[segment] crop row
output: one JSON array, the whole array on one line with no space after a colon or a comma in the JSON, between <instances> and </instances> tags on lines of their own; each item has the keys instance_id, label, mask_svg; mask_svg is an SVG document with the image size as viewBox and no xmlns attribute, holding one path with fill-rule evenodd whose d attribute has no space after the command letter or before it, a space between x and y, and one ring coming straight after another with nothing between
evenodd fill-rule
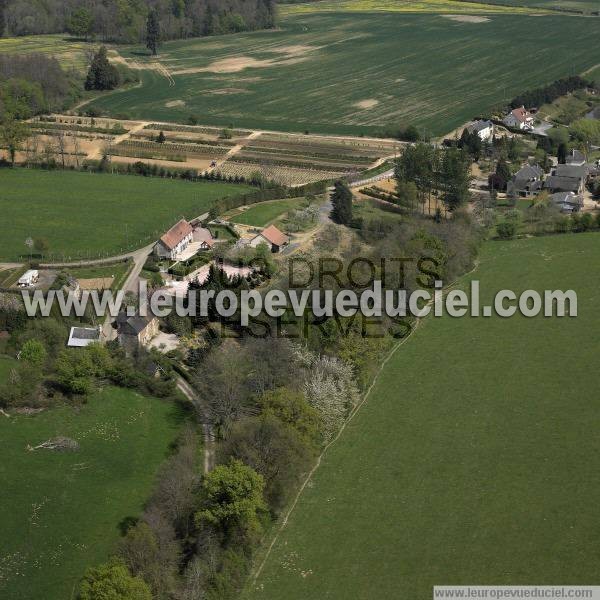
<instances>
[{"instance_id":1,"label":"crop row","mask_svg":"<svg viewBox=\"0 0 600 600\"><path fill-rule=\"evenodd\" d=\"M359 170L355 165L337 165L325 164L321 165L313 161L309 161L291 160L283 158L257 157L242 152L235 155L235 162L244 163L274 166L286 166L303 169L324 169L330 171L334 171L338 173L344 173Z\"/></svg>"},{"instance_id":2,"label":"crop row","mask_svg":"<svg viewBox=\"0 0 600 600\"><path fill-rule=\"evenodd\" d=\"M299 158L310 158L325 159L333 161L338 160L349 162L369 164L373 162L373 157L361 156L356 156L345 154L322 153L311 151L303 152L297 149L286 149L258 146L253 143L248 145L244 146L244 150L249 152L265 154L275 154L289 156L293 156Z\"/></svg>"},{"instance_id":3,"label":"crop row","mask_svg":"<svg viewBox=\"0 0 600 600\"><path fill-rule=\"evenodd\" d=\"M210 140L178 137L171 140L169 136L166 136L166 140L171 143L184 143L202 145L213 146L217 143L216 140ZM153 140L158 136L158 132L150 130L146 130L132 135L130 139ZM233 147L237 144L231 141L219 139L218 146Z\"/></svg>"},{"instance_id":4,"label":"crop row","mask_svg":"<svg viewBox=\"0 0 600 600\"><path fill-rule=\"evenodd\" d=\"M125 140L116 146L119 147L134 150L157 152L164 154L169 154L169 153L182 155L214 157L224 156L230 149L218 146L193 146L186 144L164 143L160 143L148 141L134 140Z\"/></svg>"},{"instance_id":5,"label":"crop row","mask_svg":"<svg viewBox=\"0 0 600 600\"><path fill-rule=\"evenodd\" d=\"M332 171L323 171L316 169L303 169L291 167L278 166L266 167L262 165L247 163L241 163L229 160L222 165L219 169L220 173L226 177L238 177L251 178L254 174L259 173L266 179L284 185L302 185L320 181L336 179L340 177L340 173Z\"/></svg>"},{"instance_id":6,"label":"crop row","mask_svg":"<svg viewBox=\"0 0 600 600\"><path fill-rule=\"evenodd\" d=\"M106 134L117 135L126 134L128 130L119 125L112 128L95 126L89 126L78 124L57 122L39 121L31 124L31 128L34 130L58 130L80 132Z\"/></svg>"},{"instance_id":7,"label":"crop row","mask_svg":"<svg viewBox=\"0 0 600 600\"><path fill-rule=\"evenodd\" d=\"M381 154L393 153L399 144L394 142L367 140L360 138L337 138L317 137L283 136L279 134L263 134L255 141L259 142L263 140L277 144L297 146L307 146L320 149L325 148L329 148L347 151L359 150Z\"/></svg>"},{"instance_id":8,"label":"crop row","mask_svg":"<svg viewBox=\"0 0 600 600\"><path fill-rule=\"evenodd\" d=\"M149 129L167 131L184 132L201 133L205 133L213 135L220 135L223 130L229 128L217 128L198 126L190 126L170 124L163 124L153 123L146 126L144 129ZM247 130L229 129L231 134L237 136L245 136L249 134Z\"/></svg>"}]
</instances>

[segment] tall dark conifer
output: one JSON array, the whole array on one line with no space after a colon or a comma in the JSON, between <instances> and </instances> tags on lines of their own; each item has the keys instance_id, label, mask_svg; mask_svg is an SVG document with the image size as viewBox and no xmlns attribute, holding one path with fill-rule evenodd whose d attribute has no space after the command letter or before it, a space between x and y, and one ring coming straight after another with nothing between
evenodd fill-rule
<instances>
[{"instance_id":1,"label":"tall dark conifer","mask_svg":"<svg viewBox=\"0 0 600 600\"><path fill-rule=\"evenodd\" d=\"M337 181L334 186L334 189L331 195L332 208L331 217L333 221L340 224L349 225L352 220L352 192L346 183L342 181Z\"/></svg>"},{"instance_id":2,"label":"tall dark conifer","mask_svg":"<svg viewBox=\"0 0 600 600\"><path fill-rule=\"evenodd\" d=\"M160 25L156 11L153 8L148 14L147 20L146 43L147 47L153 55L157 55L158 49L160 42Z\"/></svg>"}]
</instances>

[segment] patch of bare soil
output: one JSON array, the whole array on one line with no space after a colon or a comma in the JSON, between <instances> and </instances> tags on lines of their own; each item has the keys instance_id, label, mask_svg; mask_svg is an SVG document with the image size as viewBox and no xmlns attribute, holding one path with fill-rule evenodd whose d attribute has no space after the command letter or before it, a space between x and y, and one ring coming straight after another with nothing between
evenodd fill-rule
<instances>
[{"instance_id":1,"label":"patch of bare soil","mask_svg":"<svg viewBox=\"0 0 600 600\"><path fill-rule=\"evenodd\" d=\"M202 72L219 73L223 74L240 72L250 68L266 68L276 65L291 65L308 60L307 54L319 49L321 47L304 45L291 45L287 46L274 47L270 51L276 54L282 54L284 57L269 59L257 59L253 57L245 56L235 56L217 60L205 67L191 68L176 70L171 73L174 75L200 73Z\"/></svg>"},{"instance_id":2,"label":"patch of bare soil","mask_svg":"<svg viewBox=\"0 0 600 600\"><path fill-rule=\"evenodd\" d=\"M249 68L265 68L273 65L276 61L269 59L261 60L246 56L239 56L237 57L222 59L215 61L206 67L189 68L174 71L173 74L177 75L184 74L191 74L204 72L221 73L233 73L240 72Z\"/></svg>"},{"instance_id":3,"label":"patch of bare soil","mask_svg":"<svg viewBox=\"0 0 600 600\"><path fill-rule=\"evenodd\" d=\"M208 90L204 92L205 94L220 95L227 95L242 94L249 93L249 90L241 88L221 88L223 89Z\"/></svg>"},{"instance_id":4,"label":"patch of bare soil","mask_svg":"<svg viewBox=\"0 0 600 600\"><path fill-rule=\"evenodd\" d=\"M174 100L165 103L165 107L169 108L185 106L185 102L181 100Z\"/></svg>"},{"instance_id":5,"label":"patch of bare soil","mask_svg":"<svg viewBox=\"0 0 600 600\"><path fill-rule=\"evenodd\" d=\"M373 108L379 104L379 101L375 99L368 99L361 101L354 104L355 107L362 109L369 109Z\"/></svg>"},{"instance_id":6,"label":"patch of bare soil","mask_svg":"<svg viewBox=\"0 0 600 600\"><path fill-rule=\"evenodd\" d=\"M456 15L448 14L446 15L442 15L443 17L456 22L471 23L481 23L488 22L491 20L487 17L474 15Z\"/></svg>"},{"instance_id":7,"label":"patch of bare soil","mask_svg":"<svg viewBox=\"0 0 600 600\"><path fill-rule=\"evenodd\" d=\"M114 277L105 277L103 278L81 279L80 278L79 282L81 289L90 291L95 290L103 290L110 289L114 280Z\"/></svg>"}]
</instances>

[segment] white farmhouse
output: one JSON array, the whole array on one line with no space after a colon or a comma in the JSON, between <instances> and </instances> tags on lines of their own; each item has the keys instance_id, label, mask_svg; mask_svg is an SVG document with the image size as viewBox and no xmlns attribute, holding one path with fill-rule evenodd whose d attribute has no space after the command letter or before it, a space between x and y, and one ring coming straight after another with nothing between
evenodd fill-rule
<instances>
[{"instance_id":1,"label":"white farmhouse","mask_svg":"<svg viewBox=\"0 0 600 600\"><path fill-rule=\"evenodd\" d=\"M503 119L503 123L508 127L515 129L525 130L529 130L533 129L534 121L533 115L523 106L513 110Z\"/></svg>"},{"instance_id":2,"label":"white farmhouse","mask_svg":"<svg viewBox=\"0 0 600 600\"><path fill-rule=\"evenodd\" d=\"M487 120L478 120L471 124L467 128L468 132L472 134L475 132L482 141L488 141L493 137L494 133L494 125L491 121Z\"/></svg>"},{"instance_id":3,"label":"white farmhouse","mask_svg":"<svg viewBox=\"0 0 600 600\"><path fill-rule=\"evenodd\" d=\"M155 244L154 251L155 255L161 258L166 258L174 260L193 242L193 229L189 222L182 219L160 238L160 240Z\"/></svg>"}]
</instances>

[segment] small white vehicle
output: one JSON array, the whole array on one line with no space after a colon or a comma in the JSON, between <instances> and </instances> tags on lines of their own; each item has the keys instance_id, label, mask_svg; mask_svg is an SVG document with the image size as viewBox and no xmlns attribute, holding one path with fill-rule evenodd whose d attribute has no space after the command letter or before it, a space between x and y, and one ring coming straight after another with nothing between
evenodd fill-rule
<instances>
[{"instance_id":1,"label":"small white vehicle","mask_svg":"<svg viewBox=\"0 0 600 600\"><path fill-rule=\"evenodd\" d=\"M18 281L18 287L25 288L30 287L38 282L39 278L39 270L28 270Z\"/></svg>"}]
</instances>

